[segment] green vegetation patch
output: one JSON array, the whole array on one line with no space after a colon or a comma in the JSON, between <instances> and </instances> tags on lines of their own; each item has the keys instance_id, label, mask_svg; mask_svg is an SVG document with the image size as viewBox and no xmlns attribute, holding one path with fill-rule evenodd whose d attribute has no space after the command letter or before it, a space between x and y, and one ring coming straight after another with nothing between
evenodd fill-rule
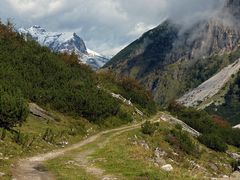
<instances>
[{"instance_id":1,"label":"green vegetation patch","mask_svg":"<svg viewBox=\"0 0 240 180\"><path fill-rule=\"evenodd\" d=\"M240 142L239 143L240 134L240 130L236 129L232 129L231 126L226 126L227 122L223 120L220 121L213 117L209 115L206 111L202 110L197 110L193 108L190 108L184 107L176 103L174 103L169 106L168 110L174 115L186 123L194 129L203 134L199 138L199 140L208 147L213 149L217 151L220 151L225 152L227 149L227 144L232 145L233 145L239 148Z\"/></svg>"}]
</instances>

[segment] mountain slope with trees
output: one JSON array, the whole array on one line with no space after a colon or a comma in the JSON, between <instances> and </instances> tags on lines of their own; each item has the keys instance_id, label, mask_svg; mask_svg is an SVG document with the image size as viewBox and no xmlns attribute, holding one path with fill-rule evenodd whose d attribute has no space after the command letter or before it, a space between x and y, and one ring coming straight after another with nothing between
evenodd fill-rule
<instances>
[{"instance_id":1,"label":"mountain slope with trees","mask_svg":"<svg viewBox=\"0 0 240 180\"><path fill-rule=\"evenodd\" d=\"M238 47L240 40L240 34L239 13L233 13L239 11L240 7L238 0L227 0L225 6L217 12L212 14L209 18L198 21L186 28L183 24L179 24L171 19L167 20L157 27L145 33L138 39L131 44L116 55L111 61L106 64L105 68L111 69L122 75L130 76L137 80L153 93L155 101L161 105L165 105L186 93L211 77L225 67L239 58Z\"/></svg>"},{"instance_id":2,"label":"mountain slope with trees","mask_svg":"<svg viewBox=\"0 0 240 180\"><path fill-rule=\"evenodd\" d=\"M120 112L120 103L107 92L98 88L99 81L96 74L88 67L78 63L78 57L74 54L71 55L51 52L48 48L42 47L34 41L25 41L23 37L13 31L13 27L11 23L6 26L0 23L0 80L1 92L3 92L14 94L18 93L18 97L21 97L29 102L34 102L42 106L64 113L75 116L83 117L91 121L95 122L109 117L118 115ZM141 94L141 98L151 102L152 100L150 96L143 93ZM133 103L141 105L141 104L133 99ZM127 90L131 91L131 87ZM134 91L131 95L134 96Z\"/></svg>"}]
</instances>

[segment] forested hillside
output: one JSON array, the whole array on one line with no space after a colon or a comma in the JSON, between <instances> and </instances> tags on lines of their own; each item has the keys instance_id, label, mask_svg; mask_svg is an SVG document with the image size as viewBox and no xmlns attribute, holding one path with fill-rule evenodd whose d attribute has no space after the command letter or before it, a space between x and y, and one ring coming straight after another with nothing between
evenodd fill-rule
<instances>
[{"instance_id":1,"label":"forested hillside","mask_svg":"<svg viewBox=\"0 0 240 180\"><path fill-rule=\"evenodd\" d=\"M8 25L0 24L0 84L1 92L14 97L16 93L18 98L25 99L26 102L34 102L38 104L63 113L76 116L83 117L91 121L98 121L105 118L118 115L120 113L120 103L107 92L101 89L97 88L99 81L95 73L87 66L78 63L78 59L74 54L70 55L51 52L48 48L42 47L34 41L25 41L22 36L14 32L12 24L8 22ZM150 96L143 93L140 98L145 99L150 102L152 102ZM139 104L142 108L141 103L132 98L134 103ZM128 98L135 96L134 91ZM132 90L129 88L128 92Z\"/></svg>"}]
</instances>

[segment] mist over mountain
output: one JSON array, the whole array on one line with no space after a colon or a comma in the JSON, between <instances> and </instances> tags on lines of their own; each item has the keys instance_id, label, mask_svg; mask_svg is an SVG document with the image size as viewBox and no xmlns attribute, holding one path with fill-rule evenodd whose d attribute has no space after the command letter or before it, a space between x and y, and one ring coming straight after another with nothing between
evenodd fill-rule
<instances>
[{"instance_id":1,"label":"mist over mountain","mask_svg":"<svg viewBox=\"0 0 240 180\"><path fill-rule=\"evenodd\" d=\"M101 0L2 0L0 10L0 43L0 179L30 180L35 179L43 180L48 179L94 179L155 179L159 180L186 179L240 179L240 0ZM100 54L111 55L119 52L110 59ZM9 17L15 20L5 21Z\"/></svg>"},{"instance_id":2,"label":"mist over mountain","mask_svg":"<svg viewBox=\"0 0 240 180\"><path fill-rule=\"evenodd\" d=\"M54 0L56 1L42 0L29 1L23 0L1 0L0 17L4 22L7 18L11 18L15 22L17 26L29 27L35 24L38 24L50 31L75 32L81 35L88 47L104 55L115 55L121 49L140 36L140 35L158 25L165 19L170 17L177 22L184 21L185 24L195 22L195 19L201 16L205 17L213 12L216 7L214 6L222 6L225 2L222 0L213 0L209 1L197 0L151 0L151 3L147 0L131 0L130 2L126 0L113 0L115 1L104 0L100 1L92 0L84 1L86 0Z\"/></svg>"},{"instance_id":3,"label":"mist over mountain","mask_svg":"<svg viewBox=\"0 0 240 180\"><path fill-rule=\"evenodd\" d=\"M213 11L203 11L203 14L192 20L187 23L178 20L177 15L173 16L165 21L157 27L145 33L139 38L115 56L106 66L122 75L128 75L136 79L154 94L155 100L160 104L165 104L170 102L179 97L191 89L196 87L200 84L208 79L227 65L237 60L237 57L229 55L229 59L227 54L237 51L240 43L240 36L239 19L240 6L238 0L229 0L227 1L217 1L221 4L213 3ZM197 14L190 15L190 19ZM176 13L180 17L181 13ZM184 17L187 13L182 14ZM188 8L184 9L188 12Z\"/></svg>"}]
</instances>

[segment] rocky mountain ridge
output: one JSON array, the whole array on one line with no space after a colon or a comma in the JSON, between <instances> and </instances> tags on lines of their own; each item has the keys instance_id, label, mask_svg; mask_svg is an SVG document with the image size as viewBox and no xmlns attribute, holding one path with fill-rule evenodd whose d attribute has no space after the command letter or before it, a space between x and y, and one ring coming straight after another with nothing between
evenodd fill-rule
<instances>
[{"instance_id":1,"label":"rocky mountain ridge","mask_svg":"<svg viewBox=\"0 0 240 180\"><path fill-rule=\"evenodd\" d=\"M17 31L23 35L27 38L31 38L36 41L43 46L49 47L52 50L56 52L65 52L69 53L69 54L73 52L78 55L80 62L86 64L90 65L93 69L98 69L102 67L109 59L106 57L87 48L83 40L75 33L65 33L51 32L47 32L45 29L38 25L35 25L27 29L21 28Z\"/></svg>"}]
</instances>

